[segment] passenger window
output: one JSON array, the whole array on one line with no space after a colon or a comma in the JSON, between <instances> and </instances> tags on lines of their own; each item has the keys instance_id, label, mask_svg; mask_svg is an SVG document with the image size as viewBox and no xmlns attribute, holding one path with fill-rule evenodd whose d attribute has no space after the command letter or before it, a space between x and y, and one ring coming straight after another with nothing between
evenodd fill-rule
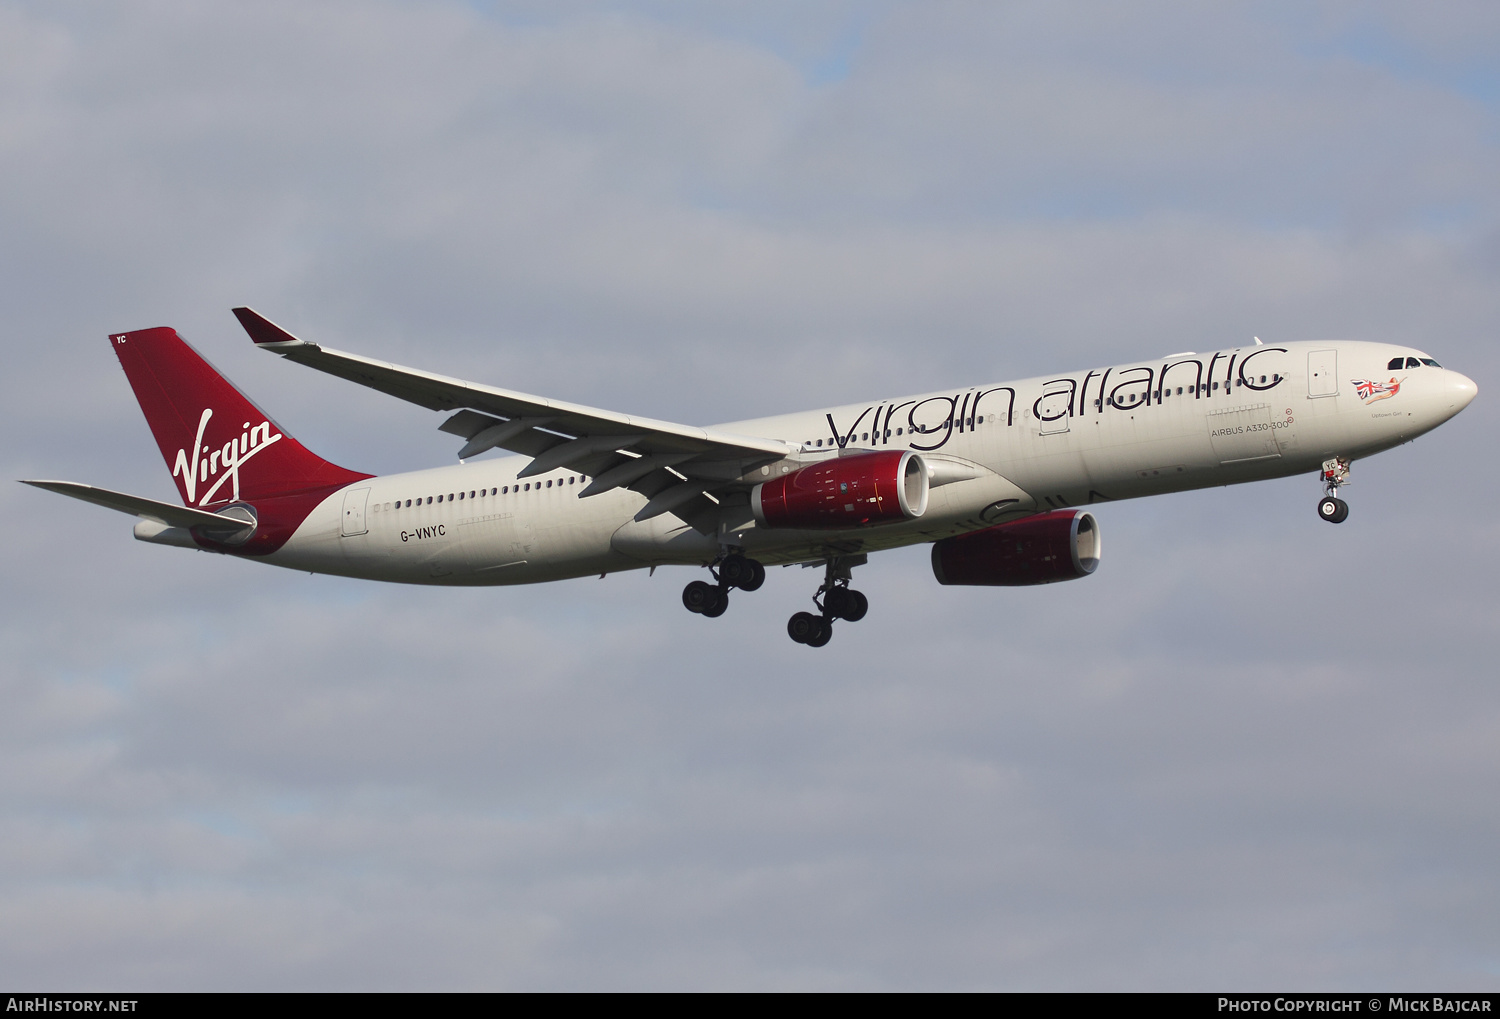
<instances>
[{"instance_id":1,"label":"passenger window","mask_svg":"<svg viewBox=\"0 0 1500 1019\"><path fill-rule=\"evenodd\" d=\"M429 496L430 497L426 497L426 504L431 505L433 502L433 497Z\"/></svg>"},{"instance_id":2,"label":"passenger window","mask_svg":"<svg viewBox=\"0 0 1500 1019\"><path fill-rule=\"evenodd\" d=\"M1212 383L1212 389L1216 391L1220 384L1216 381Z\"/></svg>"},{"instance_id":3,"label":"passenger window","mask_svg":"<svg viewBox=\"0 0 1500 1019\"><path fill-rule=\"evenodd\" d=\"M458 493L458 497L461 501L462 500L466 497L464 492L460 492Z\"/></svg>"},{"instance_id":4,"label":"passenger window","mask_svg":"<svg viewBox=\"0 0 1500 1019\"><path fill-rule=\"evenodd\" d=\"M1177 387L1176 392L1177 395L1183 395L1184 391L1183 387Z\"/></svg>"},{"instance_id":5,"label":"passenger window","mask_svg":"<svg viewBox=\"0 0 1500 1019\"><path fill-rule=\"evenodd\" d=\"M1405 368L1417 368L1421 366L1421 362L1415 357L1407 357L1405 360Z\"/></svg>"},{"instance_id":6,"label":"passenger window","mask_svg":"<svg viewBox=\"0 0 1500 1019\"><path fill-rule=\"evenodd\" d=\"M984 423L984 418L982 415L977 417L977 422L981 424Z\"/></svg>"},{"instance_id":7,"label":"passenger window","mask_svg":"<svg viewBox=\"0 0 1500 1019\"><path fill-rule=\"evenodd\" d=\"M553 485L553 481L549 478L546 483L546 487L551 488Z\"/></svg>"},{"instance_id":8,"label":"passenger window","mask_svg":"<svg viewBox=\"0 0 1500 1019\"><path fill-rule=\"evenodd\" d=\"M1387 366L1387 370L1400 370L1403 366L1403 357L1397 357L1392 359L1391 359Z\"/></svg>"},{"instance_id":9,"label":"passenger window","mask_svg":"<svg viewBox=\"0 0 1500 1019\"><path fill-rule=\"evenodd\" d=\"M896 430L896 434L899 438L903 433L902 428L898 427Z\"/></svg>"},{"instance_id":10,"label":"passenger window","mask_svg":"<svg viewBox=\"0 0 1500 1019\"><path fill-rule=\"evenodd\" d=\"M1265 384L1267 381L1267 377L1263 375L1258 379L1261 384Z\"/></svg>"},{"instance_id":11,"label":"passenger window","mask_svg":"<svg viewBox=\"0 0 1500 1019\"><path fill-rule=\"evenodd\" d=\"M861 441L869 441L869 433L861 433Z\"/></svg>"}]
</instances>

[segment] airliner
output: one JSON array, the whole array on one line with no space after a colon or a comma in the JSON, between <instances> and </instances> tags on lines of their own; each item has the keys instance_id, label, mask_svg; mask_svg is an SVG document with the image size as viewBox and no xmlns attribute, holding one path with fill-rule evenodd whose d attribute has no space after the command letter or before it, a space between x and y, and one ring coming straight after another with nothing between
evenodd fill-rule
<instances>
[{"instance_id":1,"label":"airliner","mask_svg":"<svg viewBox=\"0 0 1500 1019\"><path fill-rule=\"evenodd\" d=\"M31 480L24 483L133 515L138 540L254 559L289 569L409 584L485 586L527 584L675 565L707 570L682 590L685 608L710 619L726 612L732 591L755 592L773 565L822 568L812 610L792 614L787 629L793 641L815 647L828 644L836 621L857 622L870 607L850 578L871 552L926 542L939 585L1024 586L1093 575L1101 559L1100 523L1086 507L1126 499L1310 473L1323 490L1316 511L1331 524L1345 521L1350 508L1339 496L1353 461L1410 441L1455 416L1477 395L1477 384L1417 349L1361 341L1261 343L996 384L974 385L700 428L643 418L454 379L302 341L247 307L232 311L255 345L284 358L448 415L438 427L460 443L456 465L378 477L337 466L309 451L241 393L169 327L118 333L109 338L179 490L181 505L64 481Z\"/></svg>"}]
</instances>

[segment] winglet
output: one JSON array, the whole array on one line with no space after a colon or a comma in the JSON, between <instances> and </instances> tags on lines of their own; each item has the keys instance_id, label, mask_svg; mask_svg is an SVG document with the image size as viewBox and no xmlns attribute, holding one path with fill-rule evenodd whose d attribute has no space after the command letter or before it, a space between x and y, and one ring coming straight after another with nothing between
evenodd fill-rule
<instances>
[{"instance_id":1,"label":"winglet","mask_svg":"<svg viewBox=\"0 0 1500 1019\"><path fill-rule=\"evenodd\" d=\"M261 347L280 350L291 348L309 348L318 349L316 344L301 340L247 307L232 308L233 313L254 342Z\"/></svg>"}]
</instances>

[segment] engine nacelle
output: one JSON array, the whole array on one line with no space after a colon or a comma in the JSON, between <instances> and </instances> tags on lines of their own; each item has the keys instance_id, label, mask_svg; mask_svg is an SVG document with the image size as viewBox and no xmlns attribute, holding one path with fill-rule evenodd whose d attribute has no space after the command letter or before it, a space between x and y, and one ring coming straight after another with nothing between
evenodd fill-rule
<instances>
[{"instance_id":1,"label":"engine nacelle","mask_svg":"<svg viewBox=\"0 0 1500 1019\"><path fill-rule=\"evenodd\" d=\"M1100 533L1096 519L1088 512L1072 510L1046 513L935 542L932 551L932 568L940 585L1010 586L1036 585L1081 578L1094 572L1100 560Z\"/></svg>"},{"instance_id":2,"label":"engine nacelle","mask_svg":"<svg viewBox=\"0 0 1500 1019\"><path fill-rule=\"evenodd\" d=\"M920 517L927 508L929 489L928 471L922 457L910 451L891 450L852 454L817 463L755 486L751 494L751 505L757 523L769 528L842 529L895 523Z\"/></svg>"}]
</instances>

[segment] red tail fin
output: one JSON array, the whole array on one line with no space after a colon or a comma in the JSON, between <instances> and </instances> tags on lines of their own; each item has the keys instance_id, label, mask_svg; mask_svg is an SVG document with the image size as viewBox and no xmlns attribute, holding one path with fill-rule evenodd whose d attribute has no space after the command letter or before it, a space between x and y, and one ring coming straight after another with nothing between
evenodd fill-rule
<instances>
[{"instance_id":1,"label":"red tail fin","mask_svg":"<svg viewBox=\"0 0 1500 1019\"><path fill-rule=\"evenodd\" d=\"M170 328L158 328L111 335L112 344L186 505L208 507L240 500L254 501L312 489L341 486L369 477L328 463L286 434Z\"/></svg>"}]
</instances>

